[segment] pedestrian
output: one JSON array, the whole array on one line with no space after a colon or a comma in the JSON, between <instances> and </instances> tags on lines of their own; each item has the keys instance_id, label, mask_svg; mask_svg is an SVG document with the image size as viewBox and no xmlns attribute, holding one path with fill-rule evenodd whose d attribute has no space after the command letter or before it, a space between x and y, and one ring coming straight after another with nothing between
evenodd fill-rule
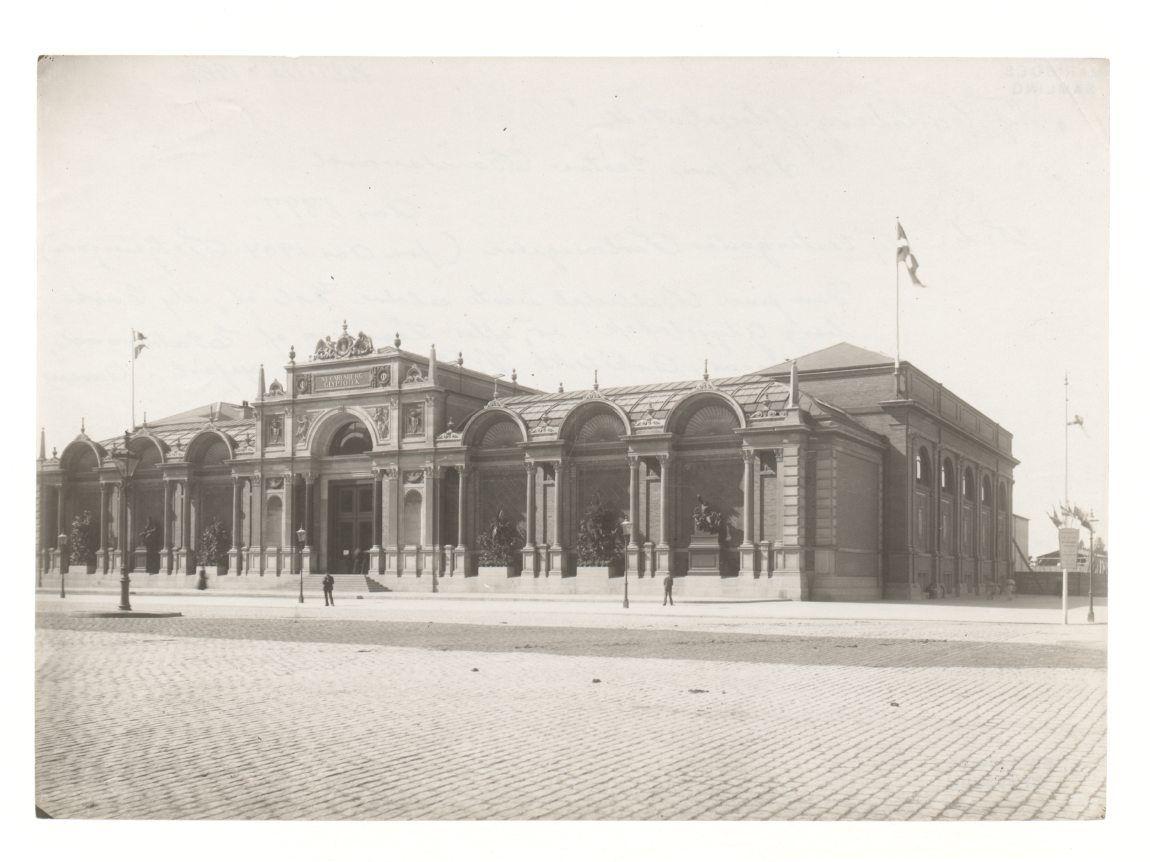
<instances>
[{"instance_id":1,"label":"pedestrian","mask_svg":"<svg viewBox=\"0 0 1150 862\"><path fill-rule=\"evenodd\" d=\"M663 605L666 606L669 602L672 607L674 605L673 596L673 575L669 572L663 580L664 594Z\"/></svg>"},{"instance_id":2,"label":"pedestrian","mask_svg":"<svg viewBox=\"0 0 1150 862\"><path fill-rule=\"evenodd\" d=\"M333 593L334 585L334 577L329 573L324 576L322 583L324 595L325 606L334 606L334 597Z\"/></svg>"}]
</instances>

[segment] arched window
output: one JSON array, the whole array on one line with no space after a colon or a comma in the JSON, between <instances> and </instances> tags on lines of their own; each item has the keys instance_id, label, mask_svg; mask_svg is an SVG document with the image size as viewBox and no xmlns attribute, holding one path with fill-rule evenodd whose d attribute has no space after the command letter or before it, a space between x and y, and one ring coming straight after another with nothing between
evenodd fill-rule
<instances>
[{"instance_id":1,"label":"arched window","mask_svg":"<svg viewBox=\"0 0 1150 862\"><path fill-rule=\"evenodd\" d=\"M954 470L953 464L949 458L945 458L943 463L940 475L940 483L941 489L949 494L953 494L955 489Z\"/></svg>"},{"instance_id":2,"label":"arched window","mask_svg":"<svg viewBox=\"0 0 1150 862\"><path fill-rule=\"evenodd\" d=\"M975 501L975 487L973 471L968 466L963 473L962 484L962 493L963 497L971 501Z\"/></svg>"},{"instance_id":3,"label":"arched window","mask_svg":"<svg viewBox=\"0 0 1150 862\"><path fill-rule=\"evenodd\" d=\"M985 506L990 506L992 502L992 485L989 477L984 476L981 487L981 492L980 501Z\"/></svg>"},{"instance_id":4,"label":"arched window","mask_svg":"<svg viewBox=\"0 0 1150 862\"><path fill-rule=\"evenodd\" d=\"M925 447L919 449L918 453L915 460L915 478L917 483L929 487L931 484L931 468L929 455Z\"/></svg>"},{"instance_id":5,"label":"arched window","mask_svg":"<svg viewBox=\"0 0 1150 862\"><path fill-rule=\"evenodd\" d=\"M363 454L372 450L372 443L370 435L365 426L357 421L351 421L340 428L333 438L329 450L329 454L334 456Z\"/></svg>"}]
</instances>

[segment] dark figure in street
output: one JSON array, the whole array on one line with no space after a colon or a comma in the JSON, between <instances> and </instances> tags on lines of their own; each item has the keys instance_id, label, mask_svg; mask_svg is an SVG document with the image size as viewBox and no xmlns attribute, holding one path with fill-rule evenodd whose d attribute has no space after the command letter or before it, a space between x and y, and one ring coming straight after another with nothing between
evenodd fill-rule
<instances>
[{"instance_id":1,"label":"dark figure in street","mask_svg":"<svg viewBox=\"0 0 1150 862\"><path fill-rule=\"evenodd\" d=\"M334 585L334 578L330 573L325 575L322 582L324 595L325 606L329 605L334 606L334 597L333 593Z\"/></svg>"},{"instance_id":2,"label":"dark figure in street","mask_svg":"<svg viewBox=\"0 0 1150 862\"><path fill-rule=\"evenodd\" d=\"M663 605L666 606L669 602L672 607L674 605L673 596L673 574L668 573L664 579L663 583L664 589L664 594Z\"/></svg>"}]
</instances>

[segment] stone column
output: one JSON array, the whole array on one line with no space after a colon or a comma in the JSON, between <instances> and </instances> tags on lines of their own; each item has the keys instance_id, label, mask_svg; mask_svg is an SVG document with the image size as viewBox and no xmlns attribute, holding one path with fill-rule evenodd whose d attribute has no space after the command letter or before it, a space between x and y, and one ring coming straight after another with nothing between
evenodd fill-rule
<instances>
[{"instance_id":1,"label":"stone column","mask_svg":"<svg viewBox=\"0 0 1150 862\"><path fill-rule=\"evenodd\" d=\"M382 470L376 467L373 471L373 480L372 484L373 492L372 541L372 546L369 551L369 574L378 576L384 569L386 561L381 559L382 555L381 542L382 496Z\"/></svg>"},{"instance_id":2,"label":"stone column","mask_svg":"<svg viewBox=\"0 0 1150 862\"><path fill-rule=\"evenodd\" d=\"M65 487L62 483L56 487L56 519L54 534L54 543L55 547L53 572L58 574L67 570L68 564L65 552L59 541L59 535L64 534L65 516Z\"/></svg>"},{"instance_id":3,"label":"stone column","mask_svg":"<svg viewBox=\"0 0 1150 862\"><path fill-rule=\"evenodd\" d=\"M162 545L160 567L163 574L172 574L171 545L171 480L165 477L162 481L163 489L162 512Z\"/></svg>"},{"instance_id":4,"label":"stone column","mask_svg":"<svg viewBox=\"0 0 1150 862\"><path fill-rule=\"evenodd\" d=\"M391 575L398 575L399 567L400 547L398 543L398 528L395 486L399 484L397 480L397 470L390 468L385 468L381 470L382 488L382 497L387 500L387 506L389 518L385 525L383 539L385 552L382 572Z\"/></svg>"},{"instance_id":5,"label":"stone column","mask_svg":"<svg viewBox=\"0 0 1150 862\"><path fill-rule=\"evenodd\" d=\"M231 535L231 543L228 553L228 569L230 575L240 575L243 568L241 560L240 541L241 537L242 479L239 475L233 475L232 502L232 514L230 527Z\"/></svg>"},{"instance_id":6,"label":"stone column","mask_svg":"<svg viewBox=\"0 0 1150 862\"><path fill-rule=\"evenodd\" d=\"M179 526L180 544L176 554L176 574L192 574L194 570L194 560L192 556L191 521L191 504L190 481L186 478L180 481L180 522Z\"/></svg>"},{"instance_id":7,"label":"stone column","mask_svg":"<svg viewBox=\"0 0 1150 862\"><path fill-rule=\"evenodd\" d=\"M639 470L641 458L637 455L630 452L627 456L629 471L629 509L628 520L632 523L625 553L625 562L627 575L637 577L641 575L640 558L640 549L637 539L639 524Z\"/></svg>"},{"instance_id":8,"label":"stone column","mask_svg":"<svg viewBox=\"0 0 1150 862\"><path fill-rule=\"evenodd\" d=\"M739 549L739 575L753 578L756 574L755 517L754 508L756 473L755 469L756 453L749 449L743 449L742 454L744 463L743 486L743 539Z\"/></svg>"},{"instance_id":9,"label":"stone column","mask_svg":"<svg viewBox=\"0 0 1150 862\"><path fill-rule=\"evenodd\" d=\"M422 523L421 560L421 570L431 575L433 582L433 592L435 587L434 580L439 572L439 562L436 516L439 466L428 463L424 466L423 475L424 479Z\"/></svg>"},{"instance_id":10,"label":"stone column","mask_svg":"<svg viewBox=\"0 0 1150 862\"><path fill-rule=\"evenodd\" d=\"M311 574L314 568L313 549L316 539L313 525L312 512L315 477L310 473L304 473L304 502L303 525L306 535L304 546L301 551L301 572L305 575Z\"/></svg>"},{"instance_id":11,"label":"stone column","mask_svg":"<svg viewBox=\"0 0 1150 862\"><path fill-rule=\"evenodd\" d=\"M566 484L565 477L567 466L563 460L554 461L555 516L555 539L548 552L550 556L548 571L562 577L567 574L566 556L563 546L565 531L564 526L567 515L567 508L564 496L566 492Z\"/></svg>"},{"instance_id":12,"label":"stone column","mask_svg":"<svg viewBox=\"0 0 1150 862\"><path fill-rule=\"evenodd\" d=\"M281 564L278 568L279 573L298 574L298 569L296 564L295 507L295 473L289 472L284 474L284 496L282 509L283 525L281 532L283 538L281 545Z\"/></svg>"},{"instance_id":13,"label":"stone column","mask_svg":"<svg viewBox=\"0 0 1150 862\"><path fill-rule=\"evenodd\" d=\"M659 490L660 508L660 520L659 541L656 547L656 576L665 576L671 573L672 567L672 555L671 542L673 538L672 533L671 492L672 468L673 460L670 453L664 453L656 456L660 466L660 486Z\"/></svg>"},{"instance_id":14,"label":"stone column","mask_svg":"<svg viewBox=\"0 0 1150 862\"><path fill-rule=\"evenodd\" d=\"M264 571L263 548L263 500L264 490L262 484L262 476L259 472L250 478L252 498L251 509L253 545L249 549L247 570L249 574L257 574L262 575Z\"/></svg>"},{"instance_id":15,"label":"stone column","mask_svg":"<svg viewBox=\"0 0 1150 862\"><path fill-rule=\"evenodd\" d=\"M458 484L457 529L456 545L454 552L453 574L465 576L470 575L470 569L466 538L467 520L466 522L467 500L466 466L462 464L457 466Z\"/></svg>"},{"instance_id":16,"label":"stone column","mask_svg":"<svg viewBox=\"0 0 1150 862\"><path fill-rule=\"evenodd\" d=\"M108 522L109 492L110 486L104 482L100 482L100 500L99 527L97 557L97 574L108 573L110 564L108 549Z\"/></svg>"},{"instance_id":17,"label":"stone column","mask_svg":"<svg viewBox=\"0 0 1150 862\"><path fill-rule=\"evenodd\" d=\"M538 573L535 520L536 512L536 463L529 459L524 462L527 481L525 518L526 522L526 543L522 550L522 575L533 577Z\"/></svg>"}]
</instances>

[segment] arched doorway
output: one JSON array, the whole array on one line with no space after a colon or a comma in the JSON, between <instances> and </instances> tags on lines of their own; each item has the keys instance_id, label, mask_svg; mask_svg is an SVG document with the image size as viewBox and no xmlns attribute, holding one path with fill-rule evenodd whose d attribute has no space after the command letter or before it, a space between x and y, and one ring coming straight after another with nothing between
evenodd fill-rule
<instances>
[{"instance_id":1,"label":"arched doorway","mask_svg":"<svg viewBox=\"0 0 1150 862\"><path fill-rule=\"evenodd\" d=\"M676 436L675 445L681 465L678 469L674 535L679 543L685 542L688 553L684 561L688 574L735 575L739 569L738 548L744 538L744 470L739 437L736 432L743 425L734 405L720 395L705 393L691 397L676 408L668 418L668 429ZM722 526L713 534L696 528L694 512L704 505L717 513Z\"/></svg>"}]
</instances>

